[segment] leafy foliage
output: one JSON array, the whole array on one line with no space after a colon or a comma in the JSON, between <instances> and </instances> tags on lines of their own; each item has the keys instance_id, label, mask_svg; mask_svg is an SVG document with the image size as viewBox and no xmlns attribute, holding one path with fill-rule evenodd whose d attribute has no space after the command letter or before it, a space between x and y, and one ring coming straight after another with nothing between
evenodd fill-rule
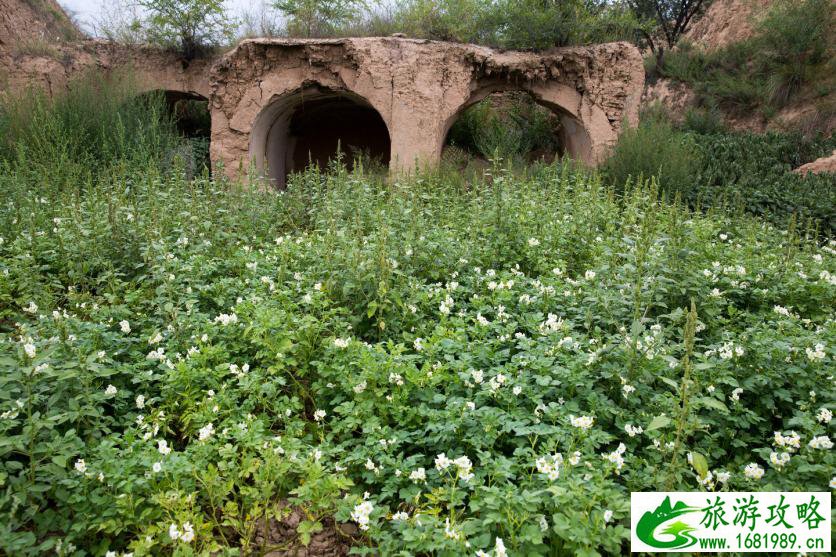
<instances>
[{"instance_id":1,"label":"leafy foliage","mask_svg":"<svg viewBox=\"0 0 836 557\"><path fill-rule=\"evenodd\" d=\"M97 130L99 113L80 111L71 128L58 126L66 119L63 101L37 109L57 136L12 124L0 176L0 551L6 554L172 554L260 552L258 525L300 509L299 540L304 543L331 517L362 527L353 543L360 554L463 554L505 546L512 554L622 554L628 549L629 493L665 486L686 490L823 490L832 485L833 453L811 439L832 436L836 290L836 243L816 244L793 228L781 231L755 218L716 211L704 215L660 200L655 184L635 181L617 194L594 176L556 163L517 178L495 163L489 178L460 186L441 172L389 182L335 165L326 175L315 169L295 176L281 194L203 177L187 181L182 170L139 148L100 153L69 143L69 129ZM78 152L94 163L69 186L59 171L43 173L49 153ZM134 145L152 145L168 125L151 104L136 135ZM767 469L761 480L743 473L750 462ZM119 133L90 136L120 146ZM73 170L69 154L55 162ZM770 456L790 453L788 463Z\"/></svg>"},{"instance_id":2,"label":"leafy foliage","mask_svg":"<svg viewBox=\"0 0 836 557\"><path fill-rule=\"evenodd\" d=\"M801 225L810 218L823 236L831 236L836 228L836 178L831 174L809 175L803 176L790 172L794 168L836 150L836 138L806 139L796 134L764 134L744 133L740 134L696 136L703 163L692 188L683 192L685 198L703 205L716 205L728 203L742 207L750 213L762 216L781 226L786 226L793 217Z\"/></svg>"},{"instance_id":3,"label":"leafy foliage","mask_svg":"<svg viewBox=\"0 0 836 557\"><path fill-rule=\"evenodd\" d=\"M282 14L289 18L287 30L292 36L313 37L319 37L332 35L356 18L358 8L364 4L361 0L277 0L273 4Z\"/></svg>"},{"instance_id":4,"label":"leafy foliage","mask_svg":"<svg viewBox=\"0 0 836 557\"><path fill-rule=\"evenodd\" d=\"M12 168L12 172L42 179L52 187L64 187L77 190L80 184L107 174L110 167L147 169L150 163L159 168L177 150L179 141L175 132L175 122L168 113L162 96L153 94L136 97L131 76L116 74L106 77L94 72L77 78L67 94L51 98L42 91L33 90L17 98L9 99L0 109L0 157Z\"/></svg>"},{"instance_id":5,"label":"leafy foliage","mask_svg":"<svg viewBox=\"0 0 836 557\"><path fill-rule=\"evenodd\" d=\"M797 134L776 134L730 133L723 130L715 117L692 115L684 123L693 126L690 132L678 130L662 118L644 118L639 127L624 132L603 170L612 185L620 185L631 179L655 177L663 191L671 198L677 197L695 207L723 207L743 210L762 217L784 228L793 220L799 225L816 227L822 235L829 236L836 228L836 179L830 174L801 176L790 171L804 163L829 154L836 146L834 137L807 139Z\"/></svg>"},{"instance_id":6,"label":"leafy foliage","mask_svg":"<svg viewBox=\"0 0 836 557\"><path fill-rule=\"evenodd\" d=\"M237 24L226 12L223 0L137 0L137 4L146 10L151 16L145 24L145 31L149 40L153 43L176 49L186 60L191 60L212 47L219 45L223 40L231 37Z\"/></svg>"},{"instance_id":7,"label":"leafy foliage","mask_svg":"<svg viewBox=\"0 0 836 557\"><path fill-rule=\"evenodd\" d=\"M660 63L663 58L664 48L672 49L686 32L694 19L701 15L712 0L627 0L628 4L638 18L654 20L656 24L653 31L644 33L644 37ZM663 40L665 45L660 44Z\"/></svg>"},{"instance_id":8,"label":"leafy foliage","mask_svg":"<svg viewBox=\"0 0 836 557\"><path fill-rule=\"evenodd\" d=\"M577 0L411 0L383 6L357 1L292 0L274 3L280 12L290 17L290 22L281 30L263 23L270 15L248 16L248 19L260 19L261 23L249 26L263 31L294 36L382 36L400 33L411 37L481 44L496 47L520 49L542 49L558 46L632 39L638 24L630 11L619 4L599 1Z\"/></svg>"}]
</instances>

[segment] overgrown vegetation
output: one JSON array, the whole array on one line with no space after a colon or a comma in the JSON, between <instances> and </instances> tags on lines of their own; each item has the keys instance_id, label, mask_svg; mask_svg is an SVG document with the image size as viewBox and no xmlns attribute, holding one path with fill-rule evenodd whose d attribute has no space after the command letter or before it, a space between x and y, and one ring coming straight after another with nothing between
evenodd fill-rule
<instances>
[{"instance_id":1,"label":"overgrown vegetation","mask_svg":"<svg viewBox=\"0 0 836 557\"><path fill-rule=\"evenodd\" d=\"M526 49L543 49L558 46L634 39L638 29L646 27L627 6L602 0L411 0L395 3L347 0L288 0L263 3L259 9L245 11L241 33L243 37L264 36L317 37L352 36L385 36L400 33L410 37L473 43L505 48ZM97 32L106 36L134 42L150 38L143 30L147 25L142 14L130 10L128 0L117 0L121 4L119 10L107 11L98 21ZM194 10L209 3L204 0L184 0L172 3L155 0L152 12L171 20L157 5L177 4L179 11ZM215 33L214 42L230 40Z\"/></svg>"},{"instance_id":2,"label":"overgrown vegetation","mask_svg":"<svg viewBox=\"0 0 836 557\"><path fill-rule=\"evenodd\" d=\"M794 222L796 226L812 227L825 237L832 235L836 227L836 178L831 174L799 176L791 171L804 163L831 153L836 147L836 136L807 138L797 134L777 134L732 133L724 131L711 116L691 114L684 129L676 129L662 114L646 114L640 126L623 134L611 157L603 167L611 185L624 184L629 178L656 176L662 189L672 200L675 196L693 207L716 207L737 208L762 217L783 228Z\"/></svg>"},{"instance_id":3,"label":"overgrown vegetation","mask_svg":"<svg viewBox=\"0 0 836 557\"><path fill-rule=\"evenodd\" d=\"M333 518L360 526L351 542L359 554L511 554L622 554L628 550L629 493L666 486L681 490L824 490L834 488L832 365L836 340L836 241L818 243L799 226L778 229L754 217L717 210L704 214L661 199L654 179L606 187L596 175L556 163L514 176L496 159L487 178L467 183L444 171L389 182L335 165L327 175L315 169L296 176L282 194L204 177L187 181L175 152L181 142L159 102L121 104L118 83L103 90L92 80L52 104L35 96L3 109L0 186L0 552L14 555L195 554L258 551L262 523L301 510L296 542L305 544ZM715 154L744 150L716 136Z\"/></svg>"},{"instance_id":4,"label":"overgrown vegetation","mask_svg":"<svg viewBox=\"0 0 836 557\"><path fill-rule=\"evenodd\" d=\"M673 49L688 30L692 22L699 18L710 4L712 0L625 0L639 21L652 21L656 24L638 28L642 39L652 51L657 65L662 64L666 50Z\"/></svg>"},{"instance_id":5,"label":"overgrown vegetation","mask_svg":"<svg viewBox=\"0 0 836 557\"><path fill-rule=\"evenodd\" d=\"M690 47L687 43L668 53L661 65L652 65L649 72L690 84L696 91L702 104L709 107L719 107L738 115L757 110L765 114L785 106L805 92L808 101L816 102L820 99L820 109L832 115L835 109L831 95L836 88L836 52L834 48L834 4L828 0L804 0L800 1L778 1L758 24L757 32L751 39L708 52Z\"/></svg>"},{"instance_id":6,"label":"overgrown vegetation","mask_svg":"<svg viewBox=\"0 0 836 557\"><path fill-rule=\"evenodd\" d=\"M556 115L546 108L538 106L528 93L505 93L493 95L465 110L455 121L448 134L447 144L463 149L473 156L489 159L497 155L503 158L529 162L544 157L550 160L560 155L561 148L559 136L560 122Z\"/></svg>"}]
</instances>

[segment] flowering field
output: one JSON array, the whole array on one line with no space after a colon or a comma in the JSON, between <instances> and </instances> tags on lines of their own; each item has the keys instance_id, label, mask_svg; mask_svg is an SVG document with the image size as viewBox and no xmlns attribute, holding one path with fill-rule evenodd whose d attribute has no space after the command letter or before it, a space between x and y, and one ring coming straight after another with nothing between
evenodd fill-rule
<instances>
[{"instance_id":1,"label":"flowering field","mask_svg":"<svg viewBox=\"0 0 836 557\"><path fill-rule=\"evenodd\" d=\"M305 544L340 523L341 543L364 555L613 555L629 551L629 492L643 490L827 490L835 487L833 443L836 241L814 242L747 217L694 214L658 199L651 184L633 188L618 198L594 177L558 164L515 177L494 167L492 179L465 187L450 176L429 175L388 185L362 174L308 172L282 194L246 191L210 180L169 177L103 180L81 191L38 188L10 171L3 175L0 253L0 553L13 554L105 555L258 551L264 524L297 513L293 544Z\"/></svg>"}]
</instances>

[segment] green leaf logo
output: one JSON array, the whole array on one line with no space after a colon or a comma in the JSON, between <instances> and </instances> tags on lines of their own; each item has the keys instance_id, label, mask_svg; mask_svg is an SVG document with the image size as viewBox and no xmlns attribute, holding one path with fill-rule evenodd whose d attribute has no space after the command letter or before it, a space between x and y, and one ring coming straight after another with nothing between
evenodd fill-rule
<instances>
[{"instance_id":1,"label":"green leaf logo","mask_svg":"<svg viewBox=\"0 0 836 557\"><path fill-rule=\"evenodd\" d=\"M658 527L676 517L685 514L700 511L698 507L690 507L681 502L671 505L670 497L666 497L662 503L652 512L645 512L639 521L636 528L636 535L641 541L650 546L662 549L680 549L689 547L697 542L696 538L690 534L695 528L681 521L677 521L667 526L660 534L673 536L673 539L666 541L655 539L655 531Z\"/></svg>"}]
</instances>

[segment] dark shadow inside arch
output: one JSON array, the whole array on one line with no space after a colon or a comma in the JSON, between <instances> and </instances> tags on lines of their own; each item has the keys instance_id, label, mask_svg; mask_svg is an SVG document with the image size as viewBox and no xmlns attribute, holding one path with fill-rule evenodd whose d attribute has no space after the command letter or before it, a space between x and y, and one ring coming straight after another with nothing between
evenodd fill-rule
<instances>
[{"instance_id":1,"label":"dark shadow inside arch","mask_svg":"<svg viewBox=\"0 0 836 557\"><path fill-rule=\"evenodd\" d=\"M284 188L290 175L313 165L325 170L338 156L350 169L360 160L366 166L388 167L391 149L389 130L381 115L363 98L347 92L318 88L310 88L278 99L264 110L254 126L251 141L251 151L259 171L268 176L273 184L280 188Z\"/></svg>"},{"instance_id":2,"label":"dark shadow inside arch","mask_svg":"<svg viewBox=\"0 0 836 557\"><path fill-rule=\"evenodd\" d=\"M139 102L157 103L165 108L166 114L182 141L181 147L175 153L171 153L172 157L179 157L190 177L211 169L209 153L211 130L211 118L208 99L198 94L178 91L162 90L154 90L139 95Z\"/></svg>"},{"instance_id":3,"label":"dark shadow inside arch","mask_svg":"<svg viewBox=\"0 0 836 557\"><path fill-rule=\"evenodd\" d=\"M564 129L559 115L541 104L527 91L498 91L489 94L461 111L450 126L445 141L443 154L444 160L460 162L474 161L483 163L497 154L503 158L529 163L540 161L549 163L566 154L563 138Z\"/></svg>"}]
</instances>

